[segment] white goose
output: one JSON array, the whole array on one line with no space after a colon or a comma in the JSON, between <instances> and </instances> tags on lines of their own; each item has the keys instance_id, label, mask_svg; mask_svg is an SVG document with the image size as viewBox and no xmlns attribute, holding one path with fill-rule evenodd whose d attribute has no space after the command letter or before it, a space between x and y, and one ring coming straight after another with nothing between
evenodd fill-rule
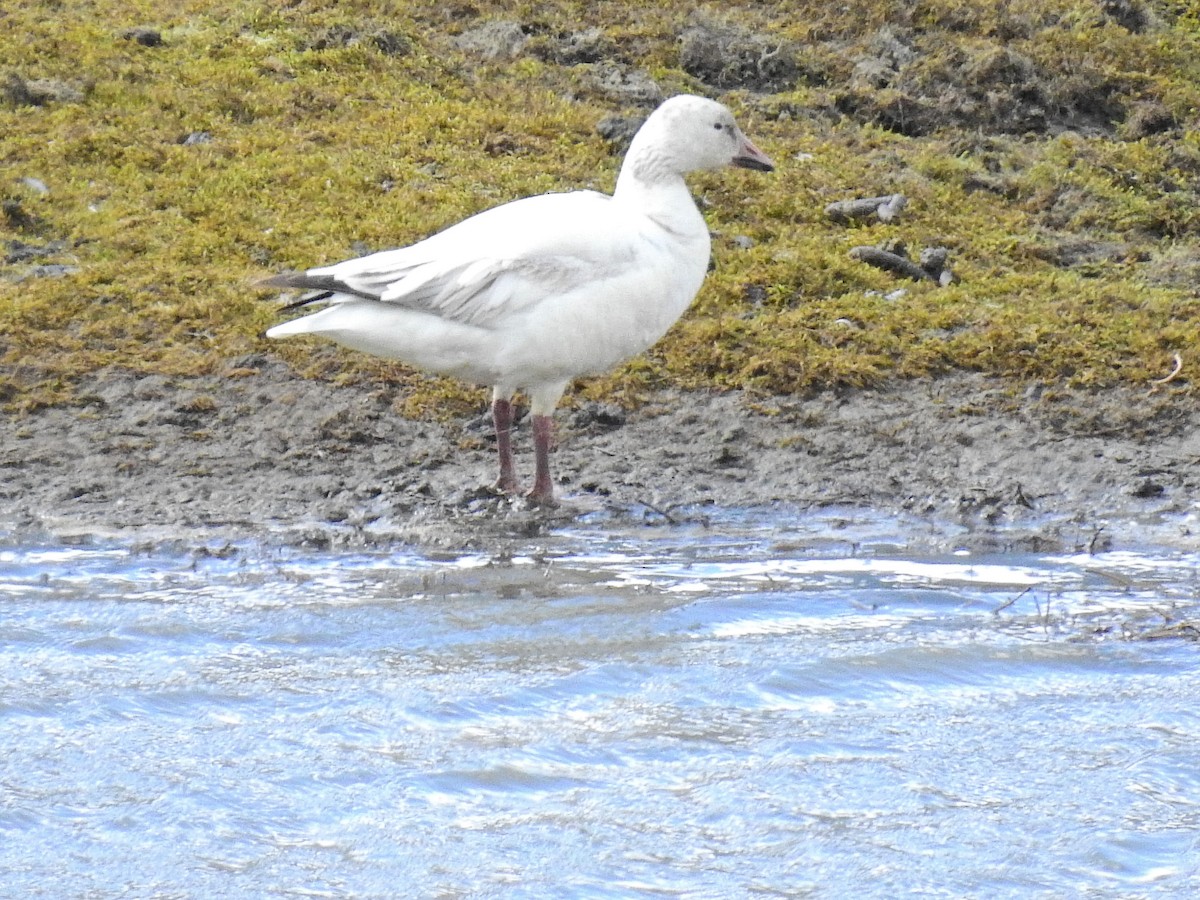
<instances>
[{"instance_id":1,"label":"white goose","mask_svg":"<svg viewBox=\"0 0 1200 900\"><path fill-rule=\"evenodd\" d=\"M286 308L321 302L330 304L320 311L268 329L268 338L318 334L345 346L493 388L492 408L499 456L499 489L512 493L516 486L511 440L513 393L523 388L531 402L535 456L535 481L529 497L540 504L554 502L549 463L552 413L570 381L580 375L601 373L655 343L691 304L706 274L710 251L709 232L682 178L687 172L731 165L771 172L774 163L745 137L727 108L703 97L684 95L668 99L653 112L633 138L612 196L586 190L529 197L484 211L414 245L268 279L263 286L316 291Z\"/></svg>"}]
</instances>

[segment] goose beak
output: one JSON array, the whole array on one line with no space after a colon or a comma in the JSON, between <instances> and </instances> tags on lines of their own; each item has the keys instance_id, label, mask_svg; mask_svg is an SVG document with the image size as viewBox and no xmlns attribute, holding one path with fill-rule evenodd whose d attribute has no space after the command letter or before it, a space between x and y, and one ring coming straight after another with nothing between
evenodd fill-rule
<instances>
[{"instance_id":1,"label":"goose beak","mask_svg":"<svg viewBox=\"0 0 1200 900\"><path fill-rule=\"evenodd\" d=\"M775 167L773 161L753 144L745 135L741 135L741 145L731 161L732 165L743 168L766 172L773 171Z\"/></svg>"}]
</instances>

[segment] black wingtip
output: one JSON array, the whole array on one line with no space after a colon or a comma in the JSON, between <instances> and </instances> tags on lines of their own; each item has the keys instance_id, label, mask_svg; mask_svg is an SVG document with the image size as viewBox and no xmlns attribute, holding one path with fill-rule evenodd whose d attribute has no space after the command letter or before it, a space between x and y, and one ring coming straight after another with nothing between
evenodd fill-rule
<instances>
[{"instance_id":1,"label":"black wingtip","mask_svg":"<svg viewBox=\"0 0 1200 900\"><path fill-rule=\"evenodd\" d=\"M309 289L307 282L308 276L303 272L285 272L255 281L255 287L266 290L271 289Z\"/></svg>"},{"instance_id":2,"label":"black wingtip","mask_svg":"<svg viewBox=\"0 0 1200 900\"><path fill-rule=\"evenodd\" d=\"M311 293L287 305L283 309L290 309L325 300L336 294L358 297L365 299L378 299L378 296L355 288L329 274L315 275L304 272L287 272L275 275L257 282L256 286L266 289L298 290Z\"/></svg>"},{"instance_id":3,"label":"black wingtip","mask_svg":"<svg viewBox=\"0 0 1200 900\"><path fill-rule=\"evenodd\" d=\"M321 302L333 296L333 292L329 291L322 291L305 295L296 300L287 303L280 307L280 312L285 312L300 308L315 303Z\"/></svg>"}]
</instances>

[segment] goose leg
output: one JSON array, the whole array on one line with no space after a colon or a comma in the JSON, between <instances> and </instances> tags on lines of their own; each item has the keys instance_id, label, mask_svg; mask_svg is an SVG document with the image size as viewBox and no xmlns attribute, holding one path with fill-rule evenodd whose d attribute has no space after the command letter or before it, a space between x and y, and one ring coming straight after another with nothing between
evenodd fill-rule
<instances>
[{"instance_id":1,"label":"goose leg","mask_svg":"<svg viewBox=\"0 0 1200 900\"><path fill-rule=\"evenodd\" d=\"M549 463L550 448L553 430L551 416L534 414L532 418L535 459L535 479L533 488L528 495L528 499L539 504L554 505L553 492Z\"/></svg>"},{"instance_id":2,"label":"goose leg","mask_svg":"<svg viewBox=\"0 0 1200 900\"><path fill-rule=\"evenodd\" d=\"M494 396L492 409L499 461L499 477L496 483L496 488L505 493L514 493L517 489L512 446L513 413L511 399Z\"/></svg>"}]
</instances>

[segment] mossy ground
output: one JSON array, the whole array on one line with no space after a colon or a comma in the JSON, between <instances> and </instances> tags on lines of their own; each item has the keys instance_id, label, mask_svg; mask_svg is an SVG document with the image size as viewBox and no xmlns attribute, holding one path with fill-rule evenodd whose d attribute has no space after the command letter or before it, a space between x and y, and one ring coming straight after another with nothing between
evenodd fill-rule
<instances>
[{"instance_id":1,"label":"mossy ground","mask_svg":"<svg viewBox=\"0 0 1200 900\"><path fill-rule=\"evenodd\" d=\"M7 256L0 270L0 399L17 408L71 400L80 375L107 365L166 374L219 373L252 352L279 354L313 377L404 381L404 412L478 404L482 392L314 342L269 343L258 335L276 316L269 298L249 287L261 276L414 241L483 208L531 193L586 187L611 190L620 159L595 129L605 115L647 111L622 85L634 73L650 77L665 94L688 90L717 96L735 109L745 129L780 165L773 175L729 171L693 179L714 233L715 268L693 309L652 352L582 390L630 401L659 385L738 387L784 393L962 370L1086 386L1147 383L1185 362L1174 388L1185 391L1200 359L1200 17L1191 4L950 0L735 5L523 4L220 0L175 4L12 0L0 12L0 236ZM901 282L848 257L851 246L892 240L949 247L957 285ZM897 192L909 196L908 212L899 223L841 227L822 214L832 200ZM494 19L521 23L524 46L496 56L461 46L456 37ZM721 38L716 64L681 59L680 35L697 27ZM155 28L162 43L147 47L130 28Z\"/></svg>"}]
</instances>

